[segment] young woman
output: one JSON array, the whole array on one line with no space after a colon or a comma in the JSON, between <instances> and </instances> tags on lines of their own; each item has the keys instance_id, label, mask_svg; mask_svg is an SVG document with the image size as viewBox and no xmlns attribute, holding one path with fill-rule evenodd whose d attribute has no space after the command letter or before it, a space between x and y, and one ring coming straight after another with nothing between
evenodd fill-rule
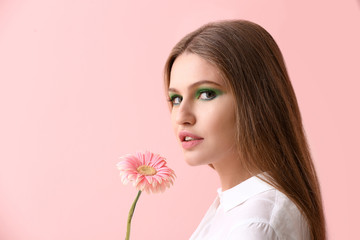
<instances>
[{"instance_id":1,"label":"young woman","mask_svg":"<svg viewBox=\"0 0 360 240\"><path fill-rule=\"evenodd\" d=\"M304 132L300 113L296 97L287 73L282 55L275 41L267 31L257 24L242 20L228 20L209 23L190 33L178 42L170 54L165 66L165 87L169 102L173 127L183 149L185 160L192 166L208 164L217 172L221 181L221 186L218 190L218 195L190 239L311 239L322 240L326 238L324 217L318 180Z\"/></svg>"}]
</instances>

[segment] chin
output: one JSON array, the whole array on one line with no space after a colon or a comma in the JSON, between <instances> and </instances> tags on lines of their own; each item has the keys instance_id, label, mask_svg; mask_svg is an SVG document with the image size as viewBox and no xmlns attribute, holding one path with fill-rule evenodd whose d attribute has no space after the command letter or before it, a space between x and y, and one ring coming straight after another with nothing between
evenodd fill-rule
<instances>
[{"instance_id":1,"label":"chin","mask_svg":"<svg viewBox=\"0 0 360 240\"><path fill-rule=\"evenodd\" d=\"M203 161L200 159L192 157L190 158L191 157L186 157L185 155L185 161L188 165L193 166L198 166L211 164L205 161Z\"/></svg>"},{"instance_id":2,"label":"chin","mask_svg":"<svg viewBox=\"0 0 360 240\"><path fill-rule=\"evenodd\" d=\"M201 164L198 164L198 163L191 160L189 160L185 159L186 163L190 166L198 166Z\"/></svg>"},{"instance_id":3,"label":"chin","mask_svg":"<svg viewBox=\"0 0 360 240\"><path fill-rule=\"evenodd\" d=\"M191 166L198 166L207 165L211 163L213 159L212 160L211 155L207 154L204 153L204 151L196 150L187 150L183 149L183 156L186 163Z\"/></svg>"}]
</instances>

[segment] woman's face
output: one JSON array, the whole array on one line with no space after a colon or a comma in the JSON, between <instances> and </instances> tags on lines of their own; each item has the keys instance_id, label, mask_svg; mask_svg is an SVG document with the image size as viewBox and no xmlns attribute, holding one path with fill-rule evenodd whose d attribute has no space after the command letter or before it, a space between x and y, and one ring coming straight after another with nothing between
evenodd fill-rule
<instances>
[{"instance_id":1,"label":"woman's face","mask_svg":"<svg viewBox=\"0 0 360 240\"><path fill-rule=\"evenodd\" d=\"M170 78L169 93L169 97L172 104L171 113L171 118L174 131L177 138L182 148L186 162L190 165L214 164L220 161L225 162L236 157L235 148L236 139L235 138L236 125L235 108L235 100L229 89L226 88L224 83L217 68L202 58L195 54L189 53L184 53L177 57L172 67Z\"/></svg>"}]
</instances>

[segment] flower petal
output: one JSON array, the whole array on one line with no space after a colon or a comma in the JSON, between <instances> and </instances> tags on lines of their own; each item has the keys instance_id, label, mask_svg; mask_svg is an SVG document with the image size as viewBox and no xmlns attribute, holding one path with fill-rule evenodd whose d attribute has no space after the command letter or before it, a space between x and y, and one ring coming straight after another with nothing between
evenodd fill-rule
<instances>
[{"instance_id":1,"label":"flower petal","mask_svg":"<svg viewBox=\"0 0 360 240\"><path fill-rule=\"evenodd\" d=\"M127 154L120 158L121 161L116 164L116 165L120 172L121 181L125 184L132 182L135 187L139 190L145 191L149 193L163 192L166 188L171 186L176 176L173 170L167 167L165 158L157 154L153 153L149 151L143 152L137 152L133 155ZM139 173L137 169L142 165L150 166L156 170L155 174L143 172Z\"/></svg>"}]
</instances>

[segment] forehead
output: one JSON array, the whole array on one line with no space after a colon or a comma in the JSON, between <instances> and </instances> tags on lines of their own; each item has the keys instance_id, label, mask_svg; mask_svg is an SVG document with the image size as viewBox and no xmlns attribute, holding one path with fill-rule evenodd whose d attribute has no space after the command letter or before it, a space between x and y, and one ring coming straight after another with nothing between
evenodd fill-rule
<instances>
[{"instance_id":1,"label":"forehead","mask_svg":"<svg viewBox=\"0 0 360 240\"><path fill-rule=\"evenodd\" d=\"M217 67L198 55L191 53L183 53L176 58L173 64L170 75L170 88L175 87L179 87L186 86L198 81L205 80L212 81L221 85L225 87L225 83L221 77L221 73Z\"/></svg>"}]
</instances>

